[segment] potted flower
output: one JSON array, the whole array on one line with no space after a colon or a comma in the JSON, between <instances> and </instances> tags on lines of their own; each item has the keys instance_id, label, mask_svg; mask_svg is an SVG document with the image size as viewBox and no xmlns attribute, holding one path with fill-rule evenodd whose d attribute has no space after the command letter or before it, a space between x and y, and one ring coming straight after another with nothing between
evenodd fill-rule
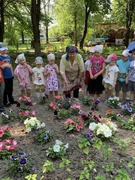
<instances>
[{"instance_id":1,"label":"potted flower","mask_svg":"<svg viewBox=\"0 0 135 180\"><path fill-rule=\"evenodd\" d=\"M46 150L46 154L48 157L55 158L61 158L65 155L68 148L68 143L66 144L62 144L64 143L59 140L56 140L54 145L48 148L50 149Z\"/></svg>"}]
</instances>

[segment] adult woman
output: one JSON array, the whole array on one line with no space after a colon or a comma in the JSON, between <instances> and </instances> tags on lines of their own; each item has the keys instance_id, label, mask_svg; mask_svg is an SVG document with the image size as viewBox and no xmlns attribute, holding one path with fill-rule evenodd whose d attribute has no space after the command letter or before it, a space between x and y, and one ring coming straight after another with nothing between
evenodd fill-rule
<instances>
[{"instance_id":1,"label":"adult woman","mask_svg":"<svg viewBox=\"0 0 135 180\"><path fill-rule=\"evenodd\" d=\"M76 47L74 46L69 46L67 47L66 48L66 54L63 55L60 62L60 72L65 83L65 88L63 93L65 94L67 98L70 98L71 96L70 92L71 93L73 90L73 96L77 101L76 97L77 99L79 95L79 89L81 86L81 82L84 70L84 63L81 55L77 53L78 51Z\"/></svg>"}]
</instances>

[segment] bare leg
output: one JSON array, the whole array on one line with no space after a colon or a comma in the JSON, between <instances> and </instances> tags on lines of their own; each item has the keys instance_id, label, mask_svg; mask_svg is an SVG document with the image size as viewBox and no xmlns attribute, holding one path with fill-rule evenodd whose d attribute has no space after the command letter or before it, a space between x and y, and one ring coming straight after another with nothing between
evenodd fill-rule
<instances>
[{"instance_id":1,"label":"bare leg","mask_svg":"<svg viewBox=\"0 0 135 180\"><path fill-rule=\"evenodd\" d=\"M58 91L55 91L55 96L58 96Z\"/></svg>"},{"instance_id":2,"label":"bare leg","mask_svg":"<svg viewBox=\"0 0 135 180\"><path fill-rule=\"evenodd\" d=\"M50 101L53 101L53 91L50 91L49 93L49 97Z\"/></svg>"},{"instance_id":3,"label":"bare leg","mask_svg":"<svg viewBox=\"0 0 135 180\"><path fill-rule=\"evenodd\" d=\"M28 99L30 100L27 100L31 102L31 91L32 90L28 89L26 91Z\"/></svg>"}]
</instances>

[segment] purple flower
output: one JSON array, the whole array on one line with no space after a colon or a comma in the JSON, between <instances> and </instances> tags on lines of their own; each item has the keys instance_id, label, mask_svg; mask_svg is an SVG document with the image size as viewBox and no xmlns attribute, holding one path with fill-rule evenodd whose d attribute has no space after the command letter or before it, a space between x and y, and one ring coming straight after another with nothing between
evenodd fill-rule
<instances>
[{"instance_id":1,"label":"purple flower","mask_svg":"<svg viewBox=\"0 0 135 180\"><path fill-rule=\"evenodd\" d=\"M125 104L120 107L123 109L127 109L127 104Z\"/></svg>"},{"instance_id":2,"label":"purple flower","mask_svg":"<svg viewBox=\"0 0 135 180\"><path fill-rule=\"evenodd\" d=\"M17 159L18 161L18 157L16 156L12 156L14 155L10 156L11 159L16 161Z\"/></svg>"},{"instance_id":3,"label":"purple flower","mask_svg":"<svg viewBox=\"0 0 135 180\"><path fill-rule=\"evenodd\" d=\"M18 167L18 171L21 172L23 171L23 167Z\"/></svg>"},{"instance_id":4,"label":"purple flower","mask_svg":"<svg viewBox=\"0 0 135 180\"><path fill-rule=\"evenodd\" d=\"M18 102L17 101L16 107L20 107L20 103Z\"/></svg>"},{"instance_id":5,"label":"purple flower","mask_svg":"<svg viewBox=\"0 0 135 180\"><path fill-rule=\"evenodd\" d=\"M96 109L93 107L90 109L93 111Z\"/></svg>"},{"instance_id":6,"label":"purple flower","mask_svg":"<svg viewBox=\"0 0 135 180\"><path fill-rule=\"evenodd\" d=\"M54 110L54 115L57 115L58 114L58 110Z\"/></svg>"},{"instance_id":7,"label":"purple flower","mask_svg":"<svg viewBox=\"0 0 135 180\"><path fill-rule=\"evenodd\" d=\"M132 112L132 108L128 108L128 112Z\"/></svg>"},{"instance_id":8,"label":"purple flower","mask_svg":"<svg viewBox=\"0 0 135 180\"><path fill-rule=\"evenodd\" d=\"M20 157L25 156L27 155L23 152L19 152L18 155L18 156L22 156Z\"/></svg>"},{"instance_id":9,"label":"purple flower","mask_svg":"<svg viewBox=\"0 0 135 180\"><path fill-rule=\"evenodd\" d=\"M46 134L45 133L44 140L47 140L48 139L48 135Z\"/></svg>"},{"instance_id":10,"label":"purple flower","mask_svg":"<svg viewBox=\"0 0 135 180\"><path fill-rule=\"evenodd\" d=\"M98 98L95 102L95 105L97 105L101 102L100 101Z\"/></svg>"},{"instance_id":11,"label":"purple flower","mask_svg":"<svg viewBox=\"0 0 135 180\"><path fill-rule=\"evenodd\" d=\"M21 166L22 165L26 165L27 161L27 159L26 158L22 158L20 161Z\"/></svg>"},{"instance_id":12,"label":"purple flower","mask_svg":"<svg viewBox=\"0 0 135 180\"><path fill-rule=\"evenodd\" d=\"M88 138L91 143L92 143L93 133L92 131L89 131L85 133L86 137Z\"/></svg>"},{"instance_id":13,"label":"purple flower","mask_svg":"<svg viewBox=\"0 0 135 180\"><path fill-rule=\"evenodd\" d=\"M89 119L88 116L87 116L84 114L81 115L81 116L84 121L87 121Z\"/></svg>"}]
</instances>

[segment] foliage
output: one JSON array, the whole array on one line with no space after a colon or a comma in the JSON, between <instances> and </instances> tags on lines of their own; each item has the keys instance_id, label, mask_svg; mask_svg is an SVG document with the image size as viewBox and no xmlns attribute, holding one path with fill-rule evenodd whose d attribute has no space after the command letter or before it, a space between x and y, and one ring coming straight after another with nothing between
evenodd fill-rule
<instances>
[{"instance_id":1,"label":"foliage","mask_svg":"<svg viewBox=\"0 0 135 180\"><path fill-rule=\"evenodd\" d=\"M86 138L82 138L80 139L79 139L78 143L78 147L81 149L83 149L83 153L87 155L89 154L89 149L90 143L88 139Z\"/></svg>"},{"instance_id":2,"label":"foliage","mask_svg":"<svg viewBox=\"0 0 135 180\"><path fill-rule=\"evenodd\" d=\"M82 103L85 105L91 106L94 101L94 100L89 97L84 98L82 99Z\"/></svg>"},{"instance_id":3,"label":"foliage","mask_svg":"<svg viewBox=\"0 0 135 180\"><path fill-rule=\"evenodd\" d=\"M27 156L24 152L19 152L18 154L12 155L10 156L9 169L11 173L15 175L17 174L21 174L25 173L24 174L28 173L32 171L32 166L30 164L29 160Z\"/></svg>"},{"instance_id":4,"label":"foliage","mask_svg":"<svg viewBox=\"0 0 135 180\"><path fill-rule=\"evenodd\" d=\"M130 180L130 177L128 173L125 169L119 169L117 170L118 174L116 178L114 179L116 180L122 180L120 179L126 180Z\"/></svg>"},{"instance_id":5,"label":"foliage","mask_svg":"<svg viewBox=\"0 0 135 180\"><path fill-rule=\"evenodd\" d=\"M127 129L135 131L135 115L131 115L131 116L128 120L128 121L122 119L118 119L118 122L119 124L123 129Z\"/></svg>"},{"instance_id":6,"label":"foliage","mask_svg":"<svg viewBox=\"0 0 135 180\"><path fill-rule=\"evenodd\" d=\"M120 102L118 97L112 97L108 99L108 106L113 109L116 109L120 107Z\"/></svg>"},{"instance_id":7,"label":"foliage","mask_svg":"<svg viewBox=\"0 0 135 180\"><path fill-rule=\"evenodd\" d=\"M35 140L42 143L46 143L50 141L51 141L52 137L52 135L51 135L49 130L46 130L46 128L42 128L38 129L35 133Z\"/></svg>"},{"instance_id":8,"label":"foliage","mask_svg":"<svg viewBox=\"0 0 135 180\"><path fill-rule=\"evenodd\" d=\"M17 120L18 116L16 115L12 109L10 109L9 112L2 112L1 115L2 120L3 124L8 124L6 123L12 122L16 120Z\"/></svg>"},{"instance_id":9,"label":"foliage","mask_svg":"<svg viewBox=\"0 0 135 180\"><path fill-rule=\"evenodd\" d=\"M46 154L48 157L55 158L62 158L65 154L68 148L68 143L64 145L63 142L62 142L58 140L56 140L55 144L52 146L48 148L50 149L46 150Z\"/></svg>"},{"instance_id":10,"label":"foliage","mask_svg":"<svg viewBox=\"0 0 135 180\"><path fill-rule=\"evenodd\" d=\"M57 109L59 110L55 110L54 113L55 117L59 119L63 119L68 118L71 113L70 110L69 110Z\"/></svg>"}]
</instances>

